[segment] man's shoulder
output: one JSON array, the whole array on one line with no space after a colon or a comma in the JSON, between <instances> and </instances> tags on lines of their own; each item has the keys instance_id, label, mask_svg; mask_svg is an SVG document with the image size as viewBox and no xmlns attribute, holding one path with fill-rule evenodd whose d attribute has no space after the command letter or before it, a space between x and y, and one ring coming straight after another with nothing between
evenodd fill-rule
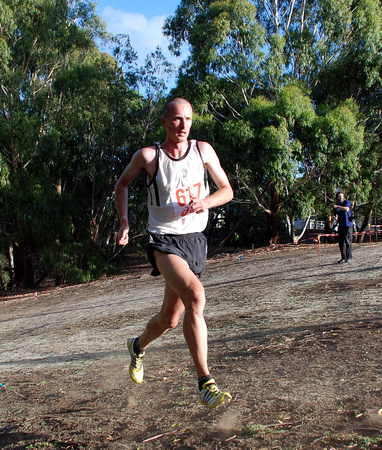
<instances>
[{"instance_id":1,"label":"man's shoulder","mask_svg":"<svg viewBox=\"0 0 382 450\"><path fill-rule=\"evenodd\" d=\"M201 141L196 141L198 147L205 161L208 160L211 155L215 153L215 151L211 144L207 143L209 142Z\"/></svg>"},{"instance_id":2,"label":"man's shoulder","mask_svg":"<svg viewBox=\"0 0 382 450\"><path fill-rule=\"evenodd\" d=\"M151 145L153 146L149 146L141 148L141 149L137 151L140 152L145 155L155 155L157 147L155 146L157 145Z\"/></svg>"},{"instance_id":3,"label":"man's shoulder","mask_svg":"<svg viewBox=\"0 0 382 450\"><path fill-rule=\"evenodd\" d=\"M144 147L136 151L133 155L129 165L132 170L145 171L151 175L154 169L153 168L155 164L156 157L156 153L155 146L149 147Z\"/></svg>"},{"instance_id":4,"label":"man's shoulder","mask_svg":"<svg viewBox=\"0 0 382 450\"><path fill-rule=\"evenodd\" d=\"M203 148L203 150L207 148L212 148L211 144L208 144L210 143L204 141L194 140L198 146L202 151Z\"/></svg>"},{"instance_id":5,"label":"man's shoulder","mask_svg":"<svg viewBox=\"0 0 382 450\"><path fill-rule=\"evenodd\" d=\"M140 149L136 152L134 156L141 159L147 163L151 162L154 159L156 155L156 146L153 145L153 146L144 147Z\"/></svg>"}]
</instances>

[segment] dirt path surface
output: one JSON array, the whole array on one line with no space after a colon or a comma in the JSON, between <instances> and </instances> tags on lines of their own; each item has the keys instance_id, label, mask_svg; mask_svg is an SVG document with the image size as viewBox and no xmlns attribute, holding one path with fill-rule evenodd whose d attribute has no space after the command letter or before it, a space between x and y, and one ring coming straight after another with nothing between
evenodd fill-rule
<instances>
[{"instance_id":1,"label":"dirt path surface","mask_svg":"<svg viewBox=\"0 0 382 450\"><path fill-rule=\"evenodd\" d=\"M203 449L303 449L382 448L382 244L354 245L354 260L347 264L337 264L339 253L337 245L312 246L294 247L267 253L240 253L210 260L202 280L207 294L206 320L209 330L209 359L211 371L221 388L229 390L234 398L230 405L208 410L199 404L193 367L180 326L153 343L145 358L145 383L136 386L128 377L126 338L140 333L148 320L157 311L162 299L163 279L150 277L148 266L141 267L141 273L63 289L54 289L41 294L0 299L0 404L0 449L46 448L65 449Z\"/></svg>"}]
</instances>

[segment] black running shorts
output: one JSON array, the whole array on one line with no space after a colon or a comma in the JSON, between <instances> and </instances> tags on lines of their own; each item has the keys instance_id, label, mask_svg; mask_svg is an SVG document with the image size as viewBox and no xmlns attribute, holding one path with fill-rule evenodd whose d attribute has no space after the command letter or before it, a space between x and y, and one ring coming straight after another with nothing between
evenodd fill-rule
<instances>
[{"instance_id":1,"label":"black running shorts","mask_svg":"<svg viewBox=\"0 0 382 450\"><path fill-rule=\"evenodd\" d=\"M196 275L201 276L206 264L207 256L207 240L203 233L189 233L191 234L179 235L162 235L150 234L148 243L146 249L148 258L153 268L151 275L156 276L161 275L155 261L154 253L154 249L161 252L178 255L188 263L190 268Z\"/></svg>"}]
</instances>

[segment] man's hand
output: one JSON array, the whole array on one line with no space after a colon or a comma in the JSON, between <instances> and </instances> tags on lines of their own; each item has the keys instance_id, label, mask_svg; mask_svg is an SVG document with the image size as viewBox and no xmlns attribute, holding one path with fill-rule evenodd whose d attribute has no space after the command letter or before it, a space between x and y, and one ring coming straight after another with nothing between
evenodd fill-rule
<instances>
[{"instance_id":1,"label":"man's hand","mask_svg":"<svg viewBox=\"0 0 382 450\"><path fill-rule=\"evenodd\" d=\"M208 209L206 206L204 201L199 198L192 195L190 196L191 200L189 203L191 211L192 212L194 212L198 214L202 213Z\"/></svg>"},{"instance_id":2,"label":"man's hand","mask_svg":"<svg viewBox=\"0 0 382 450\"><path fill-rule=\"evenodd\" d=\"M129 227L127 226L121 226L121 227L118 232L117 240L119 245L126 245L129 241Z\"/></svg>"}]
</instances>

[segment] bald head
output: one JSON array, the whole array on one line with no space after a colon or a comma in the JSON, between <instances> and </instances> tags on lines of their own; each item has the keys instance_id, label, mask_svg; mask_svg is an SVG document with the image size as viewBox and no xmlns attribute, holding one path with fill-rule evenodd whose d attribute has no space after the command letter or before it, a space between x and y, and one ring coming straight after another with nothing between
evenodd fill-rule
<instances>
[{"instance_id":1,"label":"bald head","mask_svg":"<svg viewBox=\"0 0 382 450\"><path fill-rule=\"evenodd\" d=\"M173 109L175 105L187 106L188 107L192 109L191 104L186 100L182 98L177 97L166 102L163 109L162 118L166 118Z\"/></svg>"}]
</instances>

